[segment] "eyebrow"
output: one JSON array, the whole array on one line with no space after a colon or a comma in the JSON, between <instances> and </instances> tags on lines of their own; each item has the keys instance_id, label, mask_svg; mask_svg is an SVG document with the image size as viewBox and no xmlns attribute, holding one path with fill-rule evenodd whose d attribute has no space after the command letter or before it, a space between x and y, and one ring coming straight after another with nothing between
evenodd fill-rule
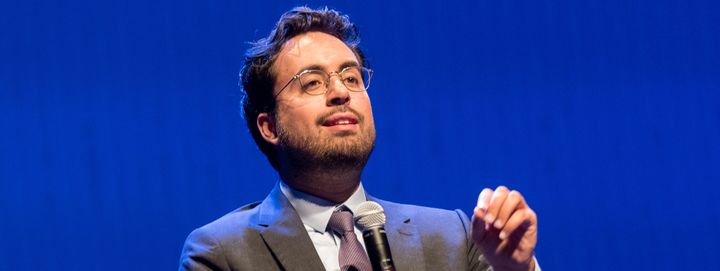
<instances>
[{"instance_id":1,"label":"eyebrow","mask_svg":"<svg viewBox=\"0 0 720 271\"><path fill-rule=\"evenodd\" d=\"M338 72L348 67L358 67L360 66L357 62L353 61L347 61L343 63L342 63L335 72ZM312 64L304 67L299 70L296 74L300 73L306 70L325 70L324 67L316 64Z\"/></svg>"}]
</instances>

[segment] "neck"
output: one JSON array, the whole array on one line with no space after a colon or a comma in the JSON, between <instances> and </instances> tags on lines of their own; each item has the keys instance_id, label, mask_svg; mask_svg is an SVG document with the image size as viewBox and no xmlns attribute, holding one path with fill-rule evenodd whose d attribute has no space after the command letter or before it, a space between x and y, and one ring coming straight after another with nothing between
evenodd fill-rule
<instances>
[{"instance_id":1,"label":"neck","mask_svg":"<svg viewBox=\"0 0 720 271\"><path fill-rule=\"evenodd\" d=\"M284 182L294 189L332 202L338 204L347 200L356 190L359 185L362 169L349 169L345 168L339 169L332 169L324 168L313 170L305 168L301 170L295 169L285 168L280 171L280 176Z\"/></svg>"}]
</instances>

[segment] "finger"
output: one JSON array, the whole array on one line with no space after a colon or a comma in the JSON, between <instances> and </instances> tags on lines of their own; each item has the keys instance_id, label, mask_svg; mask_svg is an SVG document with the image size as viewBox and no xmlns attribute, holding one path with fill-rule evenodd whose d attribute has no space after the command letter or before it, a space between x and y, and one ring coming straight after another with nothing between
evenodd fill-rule
<instances>
[{"instance_id":1,"label":"finger","mask_svg":"<svg viewBox=\"0 0 720 271\"><path fill-rule=\"evenodd\" d=\"M518 230L523 230L532 225L536 223L536 215L533 210L528 208L524 208L514 212L505 225L501 230L499 234L499 238L503 240Z\"/></svg>"},{"instance_id":2,"label":"finger","mask_svg":"<svg viewBox=\"0 0 720 271\"><path fill-rule=\"evenodd\" d=\"M477 215L477 210L482 210L481 217L484 217L490 202L490 199L493 193L493 190L489 188L484 188L481 192L478 197L477 203L475 208L475 212Z\"/></svg>"},{"instance_id":3,"label":"finger","mask_svg":"<svg viewBox=\"0 0 720 271\"><path fill-rule=\"evenodd\" d=\"M487 226L482 217L478 217L477 215L474 215L472 219L472 236L474 241L478 244L482 242L485 238L487 230ZM476 213L480 210L476 209Z\"/></svg>"},{"instance_id":4,"label":"finger","mask_svg":"<svg viewBox=\"0 0 720 271\"><path fill-rule=\"evenodd\" d=\"M488 251L492 251L494 252L499 245L502 240L498 239L499 230L488 226L482 218L476 218L474 217L471 223L472 225L472 236L473 240L478 247L482 252Z\"/></svg>"},{"instance_id":5,"label":"finger","mask_svg":"<svg viewBox=\"0 0 720 271\"><path fill-rule=\"evenodd\" d=\"M484 222L484 218L487 212L487 209L489 205L490 199L493 193L493 190L489 188L484 188L481 192L478 197L477 205L476 205L473 216L473 220L483 221L482 227L483 225L484 230L489 230L489 225Z\"/></svg>"},{"instance_id":6,"label":"finger","mask_svg":"<svg viewBox=\"0 0 720 271\"><path fill-rule=\"evenodd\" d=\"M487 212L484 217L487 224L492 225L497 217L499 211L509 192L505 186L500 186L496 188L491 197Z\"/></svg>"},{"instance_id":7,"label":"finger","mask_svg":"<svg viewBox=\"0 0 720 271\"><path fill-rule=\"evenodd\" d=\"M503 229L504 223L508 221L513 212L517 209L520 204L524 200L521 194L515 190L511 190L508 194L506 199L500 209L497 216L496 220L493 225L497 229Z\"/></svg>"}]
</instances>

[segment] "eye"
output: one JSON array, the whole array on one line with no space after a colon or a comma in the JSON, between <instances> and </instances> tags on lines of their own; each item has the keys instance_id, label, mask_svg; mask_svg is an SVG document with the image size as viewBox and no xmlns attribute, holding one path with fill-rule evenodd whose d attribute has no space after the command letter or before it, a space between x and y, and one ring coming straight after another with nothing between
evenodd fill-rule
<instances>
[{"instance_id":1,"label":"eye","mask_svg":"<svg viewBox=\"0 0 720 271\"><path fill-rule=\"evenodd\" d=\"M347 69L342 73L343 80L345 85L349 87L358 87L362 85L362 78L358 69L354 67L351 67Z\"/></svg>"},{"instance_id":2,"label":"eye","mask_svg":"<svg viewBox=\"0 0 720 271\"><path fill-rule=\"evenodd\" d=\"M354 85L356 85L355 86L359 84L359 79L357 77L353 76L348 76L344 78L345 84Z\"/></svg>"},{"instance_id":3,"label":"eye","mask_svg":"<svg viewBox=\"0 0 720 271\"><path fill-rule=\"evenodd\" d=\"M317 88L323 85L323 84L321 81L317 80L311 80L313 81L301 82L302 88L304 90L309 90Z\"/></svg>"},{"instance_id":4,"label":"eye","mask_svg":"<svg viewBox=\"0 0 720 271\"><path fill-rule=\"evenodd\" d=\"M302 75L299 79L303 91L309 91L317 89L323 87L325 83L325 76L317 72L309 72L307 73Z\"/></svg>"}]
</instances>

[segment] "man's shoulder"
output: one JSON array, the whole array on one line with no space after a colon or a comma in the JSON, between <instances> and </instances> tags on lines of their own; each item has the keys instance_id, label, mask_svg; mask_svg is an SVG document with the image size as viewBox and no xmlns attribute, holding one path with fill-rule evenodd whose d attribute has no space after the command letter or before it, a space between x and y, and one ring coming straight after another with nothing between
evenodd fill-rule
<instances>
[{"instance_id":1,"label":"man's shoulder","mask_svg":"<svg viewBox=\"0 0 720 271\"><path fill-rule=\"evenodd\" d=\"M257 202L239 208L191 232L186 239L181 255L181 270L230 270L237 266L263 266L268 263L274 267L272 258L266 250L258 249L264 247L262 232L267 228L260 223L263 212L268 210L263 203ZM259 269L268 269L266 268L259 267Z\"/></svg>"},{"instance_id":2,"label":"man's shoulder","mask_svg":"<svg viewBox=\"0 0 720 271\"><path fill-rule=\"evenodd\" d=\"M211 222L196 229L190 234L189 239L196 238L210 238L216 240L224 240L240 238L245 234L249 232L253 232L257 231L257 218L259 206L262 202L256 202L242 206L232 211Z\"/></svg>"},{"instance_id":3,"label":"man's shoulder","mask_svg":"<svg viewBox=\"0 0 720 271\"><path fill-rule=\"evenodd\" d=\"M418 216L429 217L438 216L436 215L445 216L449 215L452 216L457 216L458 212L462 212L459 210L451 210L438 208L419 205L410 204L394 202L375 198L373 199L376 201L387 210L388 209L395 211L399 211L406 214L413 214Z\"/></svg>"},{"instance_id":4,"label":"man's shoulder","mask_svg":"<svg viewBox=\"0 0 720 271\"><path fill-rule=\"evenodd\" d=\"M448 223L466 224L468 219L464 212L458 209L454 210L450 210L431 207L393 202L379 199L374 199L384 208L389 220L393 216L404 220L411 219L420 225L427 224Z\"/></svg>"}]
</instances>

